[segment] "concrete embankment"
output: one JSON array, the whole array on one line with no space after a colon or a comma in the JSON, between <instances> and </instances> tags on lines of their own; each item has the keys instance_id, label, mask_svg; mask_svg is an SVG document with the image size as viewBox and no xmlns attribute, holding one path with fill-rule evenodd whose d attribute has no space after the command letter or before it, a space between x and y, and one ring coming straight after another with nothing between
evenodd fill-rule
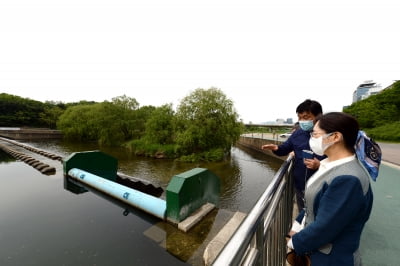
<instances>
[{"instance_id":1,"label":"concrete embankment","mask_svg":"<svg viewBox=\"0 0 400 266\"><path fill-rule=\"evenodd\" d=\"M253 149L273 157L278 158L282 160L285 160L287 156L277 156L269 150L263 150L260 148L264 145L269 144L276 144L278 145L282 143L285 139L274 139L272 134L260 133L253 133L249 134L243 134L240 138L237 144L240 145Z\"/></svg>"},{"instance_id":2,"label":"concrete embankment","mask_svg":"<svg viewBox=\"0 0 400 266\"><path fill-rule=\"evenodd\" d=\"M239 138L238 144L257 150L264 153L281 159L286 159L283 157L275 156L271 151L265 150L261 150L261 146L267 144L276 144L278 145L284 142L288 138L282 138L272 134L273 133L247 133L249 134L244 134ZM382 151L382 160L386 162L394 164L400 166L400 143L394 143L378 142L379 145Z\"/></svg>"},{"instance_id":3,"label":"concrete embankment","mask_svg":"<svg viewBox=\"0 0 400 266\"><path fill-rule=\"evenodd\" d=\"M48 129L30 128L0 128L0 137L5 137L10 139L19 140L26 140L47 139L61 139L63 136L61 131L57 130Z\"/></svg>"}]
</instances>

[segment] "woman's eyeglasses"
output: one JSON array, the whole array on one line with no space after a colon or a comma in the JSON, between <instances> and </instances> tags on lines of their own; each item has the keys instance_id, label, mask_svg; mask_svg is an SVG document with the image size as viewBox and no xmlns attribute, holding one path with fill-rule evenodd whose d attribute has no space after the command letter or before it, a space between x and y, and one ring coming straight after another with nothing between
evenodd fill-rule
<instances>
[{"instance_id":1,"label":"woman's eyeglasses","mask_svg":"<svg viewBox=\"0 0 400 266\"><path fill-rule=\"evenodd\" d=\"M329 133L319 132L311 131L310 134L311 137L316 137L321 135L325 135L329 136L333 134L334 133L336 132Z\"/></svg>"}]
</instances>

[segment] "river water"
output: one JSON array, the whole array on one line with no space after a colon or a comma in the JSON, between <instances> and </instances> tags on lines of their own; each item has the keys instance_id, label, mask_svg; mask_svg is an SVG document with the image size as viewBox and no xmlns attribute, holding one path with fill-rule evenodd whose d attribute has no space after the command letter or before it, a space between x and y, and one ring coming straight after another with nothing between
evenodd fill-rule
<instances>
[{"instance_id":1,"label":"river water","mask_svg":"<svg viewBox=\"0 0 400 266\"><path fill-rule=\"evenodd\" d=\"M30 155L56 168L56 175L44 175L34 168L23 162L15 160L0 150L0 243L0 265L174 265L202 265L202 253L206 245L236 211L248 213L281 165L282 161L244 148L232 147L231 155L225 161L216 163L182 163L171 160L136 157L123 148L100 148L94 144L77 144L58 141L35 142L24 143L65 157L73 152L95 150L100 150L117 158L119 172L148 181L165 189L173 176L197 167L207 168L220 177L221 185L220 205L201 222L187 233L183 233L172 225L146 214L123 205L94 191L90 191L82 194L75 194L65 189L62 163L37 155ZM123 215L125 208L131 210L128 216Z\"/></svg>"}]
</instances>

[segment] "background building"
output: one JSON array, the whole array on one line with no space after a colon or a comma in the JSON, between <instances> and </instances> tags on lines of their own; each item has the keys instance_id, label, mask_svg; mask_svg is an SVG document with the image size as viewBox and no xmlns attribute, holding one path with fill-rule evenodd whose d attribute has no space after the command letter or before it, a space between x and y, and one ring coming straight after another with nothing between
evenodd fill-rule
<instances>
[{"instance_id":1,"label":"background building","mask_svg":"<svg viewBox=\"0 0 400 266\"><path fill-rule=\"evenodd\" d=\"M367 98L372 95L377 94L380 90L381 92L382 88L381 85L376 83L371 80L367 80L359 85L357 88L353 93L353 103Z\"/></svg>"}]
</instances>

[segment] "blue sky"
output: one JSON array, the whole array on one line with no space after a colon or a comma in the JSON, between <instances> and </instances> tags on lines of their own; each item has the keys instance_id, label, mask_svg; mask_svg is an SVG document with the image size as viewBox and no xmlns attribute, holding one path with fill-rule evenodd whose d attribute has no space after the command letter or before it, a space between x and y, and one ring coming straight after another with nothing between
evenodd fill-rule
<instances>
[{"instance_id":1,"label":"blue sky","mask_svg":"<svg viewBox=\"0 0 400 266\"><path fill-rule=\"evenodd\" d=\"M171 102L176 107L181 99L197 88L219 87L233 102L243 121L255 123L296 116L295 109L298 104L308 98L318 100L323 106L325 111L340 111L343 105L351 104L353 90L364 80L373 80L385 86L400 76L400 59L397 21L400 5L395 0L367 1L253 1L222 0L184 1L138 0L134 1L48 0L29 1L3 0L0 4L0 91L42 101L50 100L67 102L83 100L104 101L123 94L137 99L141 105L160 105Z\"/></svg>"}]
</instances>

